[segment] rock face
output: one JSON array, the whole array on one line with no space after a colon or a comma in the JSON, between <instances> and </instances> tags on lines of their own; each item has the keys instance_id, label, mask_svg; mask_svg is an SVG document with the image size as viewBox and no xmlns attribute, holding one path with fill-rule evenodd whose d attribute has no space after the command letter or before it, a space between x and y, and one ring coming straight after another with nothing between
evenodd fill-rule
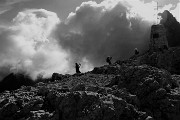
<instances>
[{"instance_id":1,"label":"rock face","mask_svg":"<svg viewBox=\"0 0 180 120\"><path fill-rule=\"evenodd\" d=\"M165 10L164 12L159 14L162 18L160 22L160 25L154 25L157 26L164 26L164 27L166 30L166 35L163 34L165 33L163 32L159 32L160 31L162 31L162 28L153 28L153 25L152 27L152 31L150 45L150 49L144 54L138 57L139 63L140 64L145 64L159 68L162 68L167 70L173 74L180 74L180 46L180 24L173 16L169 11ZM167 38L169 49L167 46L162 49L155 50L154 47L165 44L165 42L164 43L161 41L165 40L164 41L166 40L162 38L164 38L164 36L166 36ZM157 30L158 30L158 33L161 33L161 35L159 36L156 35ZM153 37L157 38L158 39L152 39ZM158 42L153 42L153 40L156 41L158 40ZM161 38L160 40L159 37Z\"/></svg>"},{"instance_id":2,"label":"rock face","mask_svg":"<svg viewBox=\"0 0 180 120\"><path fill-rule=\"evenodd\" d=\"M170 120L168 119L176 120L180 120L180 91L178 87L179 76L171 75L167 70L160 69L146 65L137 66L128 62L117 62L116 64L108 66L103 66L95 69L91 72L85 73L79 76L75 75L68 75L68 77L63 77L59 80L47 83L40 82L32 86L24 86L19 89L15 90L11 92L7 91L0 93L0 119L3 120L151 120L155 119L160 120Z\"/></svg>"},{"instance_id":3,"label":"rock face","mask_svg":"<svg viewBox=\"0 0 180 120\"><path fill-rule=\"evenodd\" d=\"M4 91L5 90L14 90L19 88L23 85L29 86L27 85L33 85L34 83L32 79L28 76L24 74L16 74L12 73L10 74L6 77L0 82L0 92Z\"/></svg>"},{"instance_id":4,"label":"rock face","mask_svg":"<svg viewBox=\"0 0 180 120\"><path fill-rule=\"evenodd\" d=\"M167 50L152 52L148 52L144 55L139 57L140 61L140 64L145 64L159 68L162 68L167 70L173 74L180 74L180 65L179 67L180 61L180 47L175 47L177 48L170 48Z\"/></svg>"},{"instance_id":5,"label":"rock face","mask_svg":"<svg viewBox=\"0 0 180 120\"><path fill-rule=\"evenodd\" d=\"M160 48L164 48L162 47L166 46L168 47L168 43L166 34L166 30L164 26L162 25L152 25L151 30L150 43L149 48L150 46L150 50L156 51L157 50Z\"/></svg>"},{"instance_id":6,"label":"rock face","mask_svg":"<svg viewBox=\"0 0 180 120\"><path fill-rule=\"evenodd\" d=\"M63 75L56 73L53 74L51 79L43 81L43 77L37 84L32 84L29 82L29 78L22 75L17 75L11 74L5 78L0 87L1 89L2 85L12 85L13 88L9 91L5 88L2 89L6 91L0 93L0 120L180 120L180 75L172 75L171 73L180 74L180 69L179 65L180 61L180 48L172 48L161 51L148 51L141 55L131 57L129 60L122 61L118 61L113 64L95 68L91 71L86 73L70 75ZM172 26L168 16L166 21L163 24ZM17 88L19 89L12 91ZM20 86L25 85L27 86Z\"/></svg>"},{"instance_id":7,"label":"rock face","mask_svg":"<svg viewBox=\"0 0 180 120\"><path fill-rule=\"evenodd\" d=\"M180 24L173 16L169 11L165 10L164 12L159 14L162 18L161 22L160 23L165 26L165 27L167 31L167 39L170 47L175 47L180 46L180 33L179 35L180 31Z\"/></svg>"}]
</instances>

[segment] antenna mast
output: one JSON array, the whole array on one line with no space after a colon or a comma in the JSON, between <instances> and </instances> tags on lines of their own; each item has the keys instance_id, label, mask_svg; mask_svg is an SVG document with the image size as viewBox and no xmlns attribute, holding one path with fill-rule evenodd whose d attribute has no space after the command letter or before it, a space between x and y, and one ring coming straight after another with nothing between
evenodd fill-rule
<instances>
[{"instance_id":1,"label":"antenna mast","mask_svg":"<svg viewBox=\"0 0 180 120\"><path fill-rule=\"evenodd\" d=\"M157 2L156 1L157 5L155 9L157 10L157 21L156 21L158 25L158 13L159 7L163 7L158 5L160 4Z\"/></svg>"}]
</instances>

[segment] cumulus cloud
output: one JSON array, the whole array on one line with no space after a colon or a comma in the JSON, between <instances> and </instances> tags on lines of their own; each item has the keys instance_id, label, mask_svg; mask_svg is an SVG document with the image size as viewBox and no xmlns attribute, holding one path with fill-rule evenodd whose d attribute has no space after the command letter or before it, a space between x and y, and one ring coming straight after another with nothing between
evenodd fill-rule
<instances>
[{"instance_id":1,"label":"cumulus cloud","mask_svg":"<svg viewBox=\"0 0 180 120\"><path fill-rule=\"evenodd\" d=\"M51 35L56 26L56 25L60 23L60 20L55 13L51 12L41 9L32 9L30 10L26 10L18 13L18 15L13 19L12 24L13 25L1 27L0 38L1 42L0 47L0 67L3 68L6 66L6 70L12 72L23 72L28 74L35 79L36 76L41 73L42 74L46 77L54 72L58 72L63 73L69 72L67 68L68 66L67 57L68 57L66 53L57 45L56 40L51 37ZM4 74L6 72L0 72Z\"/></svg>"},{"instance_id":2,"label":"cumulus cloud","mask_svg":"<svg viewBox=\"0 0 180 120\"><path fill-rule=\"evenodd\" d=\"M157 3L153 1L145 3L139 0L105 0L98 4L99 3L93 2L95 1L83 2L80 6L76 8L75 12L70 13L67 19L59 25L56 35L59 40L59 44L64 48L62 49L68 50L72 54L74 59L72 61L77 62L75 61L80 61L85 58L90 63L94 66L105 64L105 58L108 56L112 56L114 59L114 61L119 59L122 60L128 58L134 54L134 48L138 48L141 53L149 48L148 47L150 35L150 31L151 25L156 24L160 21L160 18L157 19L158 12L162 12L165 10L171 10L174 6L171 4L167 4L164 6L159 8L159 10L154 10Z\"/></svg>"},{"instance_id":3,"label":"cumulus cloud","mask_svg":"<svg viewBox=\"0 0 180 120\"><path fill-rule=\"evenodd\" d=\"M130 1L120 0L106 0L98 4L98 3L91 1L82 3L79 7L77 7L75 12L70 13L68 17L65 22L63 22L59 25L58 30L56 34L59 40L59 44L66 50L70 51L73 56L75 62L76 61L86 58L88 62L93 64L94 66L101 65L105 63L105 58L110 55L115 59L113 60L121 59L125 59L129 57L134 54L134 48L138 48L141 52L148 49L149 38L150 34L150 26L156 22L156 18L153 5L149 3L145 4L137 0Z\"/></svg>"}]
</instances>

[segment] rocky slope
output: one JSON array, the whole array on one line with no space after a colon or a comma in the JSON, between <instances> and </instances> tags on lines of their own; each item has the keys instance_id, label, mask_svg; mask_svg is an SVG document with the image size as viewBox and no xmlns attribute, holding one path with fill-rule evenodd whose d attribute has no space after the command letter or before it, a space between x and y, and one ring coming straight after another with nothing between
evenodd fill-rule
<instances>
[{"instance_id":1,"label":"rocky slope","mask_svg":"<svg viewBox=\"0 0 180 120\"><path fill-rule=\"evenodd\" d=\"M154 52L148 52L145 54L139 57L138 58L140 63L138 64L145 64L159 68L162 68L167 70L173 74L180 74L180 47L172 47L174 48L169 48L169 50L158 51Z\"/></svg>"},{"instance_id":2,"label":"rocky slope","mask_svg":"<svg viewBox=\"0 0 180 120\"><path fill-rule=\"evenodd\" d=\"M40 82L32 86L23 86L19 89L12 91L5 91L0 94L0 120L111 120L170 120L180 120L180 93L178 83L180 76L176 75L171 75L168 71L145 65L136 65L131 62L121 62L119 61L112 65L107 65L100 67L96 67L93 71L83 74L67 75L53 74L51 82Z\"/></svg>"},{"instance_id":3,"label":"rocky slope","mask_svg":"<svg viewBox=\"0 0 180 120\"><path fill-rule=\"evenodd\" d=\"M17 74L12 73L7 76L1 81L0 82L0 92L4 91L5 90L14 90L19 88L23 85L24 85L26 86L35 84L35 83L29 76L22 73L20 74L21 73Z\"/></svg>"},{"instance_id":4,"label":"rocky slope","mask_svg":"<svg viewBox=\"0 0 180 120\"><path fill-rule=\"evenodd\" d=\"M86 73L70 75L63 75L56 73L52 74L52 78L45 80L41 79L42 82L33 82L26 76L19 74L20 75L11 74L5 78L0 87L1 92L0 95L0 120L180 120L180 74L180 66L179 68L180 60L179 54L180 52L180 48L175 47L168 50L152 52L148 51L146 53L136 56L131 57L129 60L123 61L118 61L111 65L106 65L94 68L92 71ZM168 40L171 40L170 46L174 46L172 39L173 35L171 35L174 24L175 23L173 17L168 13L163 13L162 16L166 15L161 22L167 27L169 28L169 36ZM166 21L162 21L166 19Z\"/></svg>"},{"instance_id":5,"label":"rocky slope","mask_svg":"<svg viewBox=\"0 0 180 120\"><path fill-rule=\"evenodd\" d=\"M180 46L180 33L179 35L180 31L180 24L176 19L169 11L165 10L164 12L159 14L162 18L160 23L164 25L167 31L167 37L168 43L170 47L175 47Z\"/></svg>"}]
</instances>

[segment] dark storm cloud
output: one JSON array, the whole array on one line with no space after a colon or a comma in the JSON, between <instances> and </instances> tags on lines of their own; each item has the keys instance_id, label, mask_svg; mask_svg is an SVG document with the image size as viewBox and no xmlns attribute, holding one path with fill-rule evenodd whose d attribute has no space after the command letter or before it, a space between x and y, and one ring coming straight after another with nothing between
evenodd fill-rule
<instances>
[{"instance_id":1,"label":"dark storm cloud","mask_svg":"<svg viewBox=\"0 0 180 120\"><path fill-rule=\"evenodd\" d=\"M108 0L99 4L92 2L88 2L84 3L76 9L75 13L71 13L67 19L65 23L61 23L57 35L59 38L59 44L65 49L71 51L72 55L73 55L74 61L80 61L80 59L87 58L88 61L94 65L100 65L104 63L106 56L111 56L116 59L125 59L129 57L134 54L134 49L136 47L142 51L148 48L148 44L150 28L151 23L145 20L137 14L133 14L130 9L131 9L131 4L122 0L119 0L115 2Z\"/></svg>"}]
</instances>

